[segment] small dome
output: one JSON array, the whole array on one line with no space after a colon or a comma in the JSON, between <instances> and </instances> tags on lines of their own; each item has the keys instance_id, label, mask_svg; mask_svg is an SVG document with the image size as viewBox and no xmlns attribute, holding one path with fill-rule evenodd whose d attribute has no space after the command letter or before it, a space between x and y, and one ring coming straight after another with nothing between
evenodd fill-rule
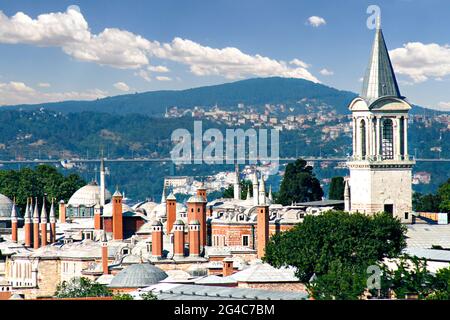
<instances>
[{"instance_id":1,"label":"small dome","mask_svg":"<svg viewBox=\"0 0 450 320\"><path fill-rule=\"evenodd\" d=\"M110 202L105 205L103 209L103 214L106 216L112 216L112 203ZM125 203L122 202L122 213L127 212L134 212L134 211L130 206Z\"/></svg>"},{"instance_id":2,"label":"small dome","mask_svg":"<svg viewBox=\"0 0 450 320\"><path fill-rule=\"evenodd\" d=\"M191 196L188 200L187 203L201 203L205 202L203 198L197 195L193 195L195 196Z\"/></svg>"},{"instance_id":3,"label":"small dome","mask_svg":"<svg viewBox=\"0 0 450 320\"><path fill-rule=\"evenodd\" d=\"M96 205L100 200L100 186L98 186L96 182L93 182L77 190L68 201L68 205L71 205L76 207L82 205L87 207L91 207ZM111 199L111 193L107 190L105 190L105 201Z\"/></svg>"},{"instance_id":4,"label":"small dome","mask_svg":"<svg viewBox=\"0 0 450 320\"><path fill-rule=\"evenodd\" d=\"M10 199L6 196L2 194L0 194L0 217L5 218L10 218L12 210L13 204L12 200ZM15 209L18 210L18 208Z\"/></svg>"},{"instance_id":5,"label":"small dome","mask_svg":"<svg viewBox=\"0 0 450 320\"><path fill-rule=\"evenodd\" d=\"M143 288L157 283L163 280L169 276L161 269L149 263L139 263L130 266L119 272L112 280L109 287L114 288Z\"/></svg>"}]
</instances>

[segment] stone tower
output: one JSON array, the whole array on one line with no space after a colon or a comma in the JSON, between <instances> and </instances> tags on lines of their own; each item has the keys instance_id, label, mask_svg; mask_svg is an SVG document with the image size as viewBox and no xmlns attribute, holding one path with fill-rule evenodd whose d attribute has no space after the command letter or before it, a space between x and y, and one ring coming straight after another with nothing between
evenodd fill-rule
<instances>
[{"instance_id":1,"label":"stone tower","mask_svg":"<svg viewBox=\"0 0 450 320\"><path fill-rule=\"evenodd\" d=\"M384 211L398 218L404 223L412 223L412 195L411 180L412 168L415 163L408 154L408 113L411 108L405 97L401 96L380 25L378 21L373 47L368 68L363 83L362 95L354 99L348 106L352 113L353 135L353 155L348 164L350 171L350 179L346 185L346 207L347 211L371 214Z\"/></svg>"}]
</instances>

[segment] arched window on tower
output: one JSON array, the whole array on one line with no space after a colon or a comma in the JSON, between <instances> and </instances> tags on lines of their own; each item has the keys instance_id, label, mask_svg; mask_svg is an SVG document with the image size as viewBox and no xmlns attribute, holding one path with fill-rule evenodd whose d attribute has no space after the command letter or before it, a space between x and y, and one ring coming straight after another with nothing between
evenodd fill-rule
<instances>
[{"instance_id":1,"label":"arched window on tower","mask_svg":"<svg viewBox=\"0 0 450 320\"><path fill-rule=\"evenodd\" d=\"M362 158L365 158L366 156L366 127L364 119L363 121L362 119L360 123L360 127L361 147L361 152Z\"/></svg>"},{"instance_id":2,"label":"arched window on tower","mask_svg":"<svg viewBox=\"0 0 450 320\"><path fill-rule=\"evenodd\" d=\"M393 159L394 158L394 154L393 133L393 123L391 119L385 119L383 123L382 132L382 159L385 160Z\"/></svg>"}]
</instances>

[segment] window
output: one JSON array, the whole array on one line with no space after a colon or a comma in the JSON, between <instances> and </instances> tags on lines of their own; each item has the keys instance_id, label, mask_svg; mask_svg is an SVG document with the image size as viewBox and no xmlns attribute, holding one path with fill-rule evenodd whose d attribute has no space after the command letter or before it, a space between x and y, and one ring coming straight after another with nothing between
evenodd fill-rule
<instances>
[{"instance_id":1,"label":"window","mask_svg":"<svg viewBox=\"0 0 450 320\"><path fill-rule=\"evenodd\" d=\"M365 121L363 120L361 120L360 127L361 146L361 154L364 159L366 155L366 130Z\"/></svg>"},{"instance_id":2,"label":"window","mask_svg":"<svg viewBox=\"0 0 450 320\"><path fill-rule=\"evenodd\" d=\"M242 245L245 246L249 246L249 237L248 235L244 235L242 238Z\"/></svg>"},{"instance_id":3,"label":"window","mask_svg":"<svg viewBox=\"0 0 450 320\"><path fill-rule=\"evenodd\" d=\"M392 159L394 158L394 153L393 146L394 148L393 139L393 123L391 119L386 119L383 124L382 131L382 158L383 160Z\"/></svg>"}]
</instances>

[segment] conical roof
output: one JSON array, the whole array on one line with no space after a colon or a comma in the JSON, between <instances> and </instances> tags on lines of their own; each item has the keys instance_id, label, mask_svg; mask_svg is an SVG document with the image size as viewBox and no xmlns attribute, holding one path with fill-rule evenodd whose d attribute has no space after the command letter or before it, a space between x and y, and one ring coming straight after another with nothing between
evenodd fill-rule
<instances>
[{"instance_id":1,"label":"conical roof","mask_svg":"<svg viewBox=\"0 0 450 320\"><path fill-rule=\"evenodd\" d=\"M387 96L401 97L400 92L392 65L379 20L378 20L374 43L373 45L368 67L363 82L363 86L361 94L361 97L365 99L369 104L382 97Z\"/></svg>"}]
</instances>

